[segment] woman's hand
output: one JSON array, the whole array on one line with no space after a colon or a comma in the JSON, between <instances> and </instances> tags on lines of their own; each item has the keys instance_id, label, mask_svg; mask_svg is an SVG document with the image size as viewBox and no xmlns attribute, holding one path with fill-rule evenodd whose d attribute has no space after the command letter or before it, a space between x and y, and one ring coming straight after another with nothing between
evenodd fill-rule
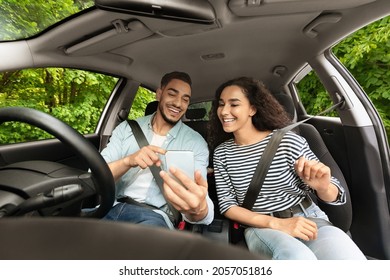
<instances>
[{"instance_id":1,"label":"woman's hand","mask_svg":"<svg viewBox=\"0 0 390 280\"><path fill-rule=\"evenodd\" d=\"M301 179L309 186L316 191L317 196L322 200L326 202L332 202L336 200L338 196L339 190L335 185L331 184L331 171L329 167L322 163L318 161L314 160L309 160L303 157L302 157L297 160L295 164L295 168L296 172Z\"/></svg>"},{"instance_id":2,"label":"woman's hand","mask_svg":"<svg viewBox=\"0 0 390 280\"><path fill-rule=\"evenodd\" d=\"M270 222L270 228L282 231L294 237L302 239L307 241L316 239L318 231L316 223L310 220L303 217L279 218L273 218Z\"/></svg>"}]
</instances>

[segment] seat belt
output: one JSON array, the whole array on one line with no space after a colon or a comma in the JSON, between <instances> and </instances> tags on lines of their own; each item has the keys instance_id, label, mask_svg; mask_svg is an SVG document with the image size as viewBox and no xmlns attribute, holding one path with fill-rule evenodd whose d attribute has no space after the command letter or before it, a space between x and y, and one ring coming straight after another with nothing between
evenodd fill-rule
<instances>
[{"instance_id":1,"label":"seat belt","mask_svg":"<svg viewBox=\"0 0 390 280\"><path fill-rule=\"evenodd\" d=\"M149 143L146 138L142 130L137 121L128 119L127 121L130 126L131 126L134 136L135 137L140 148L141 148L150 144ZM160 170L161 172L161 167L154 165L153 165L149 167L157 184L160 189L161 192L164 196L163 187L163 181L159 174ZM178 225L181 220L181 213L175 208L166 200L169 210L172 213L174 221L174 226Z\"/></svg>"},{"instance_id":2,"label":"seat belt","mask_svg":"<svg viewBox=\"0 0 390 280\"><path fill-rule=\"evenodd\" d=\"M264 180L277 149L282 139L284 134L288 131L313 118L322 115L331 111L338 107L344 103L344 99L330 107L316 115L307 118L298 122L289 125L285 127L274 132L265 149L258 163L250 184L247 191L243 202L241 206L247 209L251 210L260 192Z\"/></svg>"},{"instance_id":3,"label":"seat belt","mask_svg":"<svg viewBox=\"0 0 390 280\"><path fill-rule=\"evenodd\" d=\"M341 100L341 101L318 114L305 119L287 126L274 132L269 141L258 163L242 204L241 207L251 210L259 194L265 178L272 161L279 145L282 139L284 134L288 131L313 118L324 114L333 110L343 104L345 100ZM237 243L244 239L244 235L243 233L244 227L237 222L233 221L229 221L229 229L230 239L233 244Z\"/></svg>"}]
</instances>

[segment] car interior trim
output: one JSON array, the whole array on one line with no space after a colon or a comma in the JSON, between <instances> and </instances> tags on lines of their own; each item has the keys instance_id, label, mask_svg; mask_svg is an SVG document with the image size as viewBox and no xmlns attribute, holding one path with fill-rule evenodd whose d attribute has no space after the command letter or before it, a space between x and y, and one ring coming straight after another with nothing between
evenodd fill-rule
<instances>
[{"instance_id":1,"label":"car interior trim","mask_svg":"<svg viewBox=\"0 0 390 280\"><path fill-rule=\"evenodd\" d=\"M98 8L116 12L120 12L132 14L138 14L147 16L171 19L200 23L213 23L215 20L215 16L214 9L207 0L199 0L195 1L191 0L183 0L179 1L171 0L156 0L152 1L146 0L118 0L114 1L106 0L96 0L95 3Z\"/></svg>"},{"instance_id":2,"label":"car interior trim","mask_svg":"<svg viewBox=\"0 0 390 280\"><path fill-rule=\"evenodd\" d=\"M245 17L255 16L272 15L292 13L310 12L319 11L328 11L351 8L363 5L374 1L376 0L342 0L344 1L336 0L274 0L260 1L252 0L254 1L240 0L230 0L228 4L230 9L238 16Z\"/></svg>"}]
</instances>

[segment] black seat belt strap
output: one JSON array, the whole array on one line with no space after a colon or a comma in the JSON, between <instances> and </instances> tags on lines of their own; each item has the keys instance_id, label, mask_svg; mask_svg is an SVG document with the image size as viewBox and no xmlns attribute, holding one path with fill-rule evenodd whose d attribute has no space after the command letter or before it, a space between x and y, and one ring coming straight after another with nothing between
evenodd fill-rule
<instances>
[{"instance_id":1,"label":"black seat belt strap","mask_svg":"<svg viewBox=\"0 0 390 280\"><path fill-rule=\"evenodd\" d=\"M281 130L277 130L279 131L274 132L265 149L257 165L256 169L249 186L243 202L242 207L248 209L252 208L257 198L266 176L274 155L284 134Z\"/></svg>"},{"instance_id":2,"label":"black seat belt strap","mask_svg":"<svg viewBox=\"0 0 390 280\"><path fill-rule=\"evenodd\" d=\"M138 123L134 120L127 120L132 129L134 135L140 148L141 148L150 144L149 143L146 138L141 128ZM162 178L158 175L161 170L161 168L155 165L153 165L149 167L153 175L156 182L159 187L162 187L163 183Z\"/></svg>"},{"instance_id":3,"label":"black seat belt strap","mask_svg":"<svg viewBox=\"0 0 390 280\"><path fill-rule=\"evenodd\" d=\"M251 210L260 192L261 188L277 149L285 133L290 130L309 120L315 116L310 117L305 119L287 126L274 132L265 149L259 161L246 194L242 205L241 206L245 208ZM316 115L319 116L324 114L334 109L342 104L345 101L343 100Z\"/></svg>"},{"instance_id":4,"label":"black seat belt strap","mask_svg":"<svg viewBox=\"0 0 390 280\"><path fill-rule=\"evenodd\" d=\"M141 148L150 144L149 143L146 138L142 130L137 121L128 119L127 121L130 126L131 126L134 136L135 137L140 148ZM159 187L162 194L164 195L163 188L163 181L159 174L160 170L161 172L161 167L154 165L153 165L149 167L157 184ZM173 214L174 218L174 223L178 223L180 221L181 213L175 208L166 200L167 202L168 207L171 213Z\"/></svg>"}]
</instances>

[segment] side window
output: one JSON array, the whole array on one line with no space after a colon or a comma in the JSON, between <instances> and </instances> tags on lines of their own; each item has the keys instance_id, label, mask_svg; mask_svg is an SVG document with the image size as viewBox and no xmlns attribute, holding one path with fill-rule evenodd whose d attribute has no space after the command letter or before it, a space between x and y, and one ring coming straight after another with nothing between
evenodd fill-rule
<instances>
[{"instance_id":1,"label":"side window","mask_svg":"<svg viewBox=\"0 0 390 280\"><path fill-rule=\"evenodd\" d=\"M377 110L383 122L389 139L390 139L390 15L357 31L334 47L333 52L335 55L351 73L361 86Z\"/></svg>"},{"instance_id":2,"label":"side window","mask_svg":"<svg viewBox=\"0 0 390 280\"><path fill-rule=\"evenodd\" d=\"M66 123L78 131L82 134L94 133L102 111L108 99L118 80L118 78L106 75L81 70L62 68L38 68L13 71L7 71L0 74L0 107L19 106L33 108L50 114ZM0 127L0 144L23 142L53 138L51 135L46 133L39 129L24 123L18 122L5 122Z\"/></svg>"},{"instance_id":3,"label":"side window","mask_svg":"<svg viewBox=\"0 0 390 280\"><path fill-rule=\"evenodd\" d=\"M145 110L148 104L151 102L156 100L156 93L144 87L140 86L136 94L134 101L133 101L129 115L130 120L131 119L137 119L137 118L145 115Z\"/></svg>"},{"instance_id":4,"label":"side window","mask_svg":"<svg viewBox=\"0 0 390 280\"><path fill-rule=\"evenodd\" d=\"M324 87L322 83L314 71L310 71L305 77L295 84L301 99L302 104L303 104L306 111L309 115L316 115L321 112L328 108L332 105L332 101L329 95ZM326 116L338 116L337 111L333 109L333 111L327 113Z\"/></svg>"},{"instance_id":5,"label":"side window","mask_svg":"<svg viewBox=\"0 0 390 280\"><path fill-rule=\"evenodd\" d=\"M389 139L390 137L390 66L390 15L360 29L343 40L333 47L332 51L339 60L351 73L363 89L375 107L381 117ZM303 104L308 114L314 115L320 112L332 103L322 84L314 72L312 71L296 85ZM336 112L331 113L334 117Z\"/></svg>"}]
</instances>

